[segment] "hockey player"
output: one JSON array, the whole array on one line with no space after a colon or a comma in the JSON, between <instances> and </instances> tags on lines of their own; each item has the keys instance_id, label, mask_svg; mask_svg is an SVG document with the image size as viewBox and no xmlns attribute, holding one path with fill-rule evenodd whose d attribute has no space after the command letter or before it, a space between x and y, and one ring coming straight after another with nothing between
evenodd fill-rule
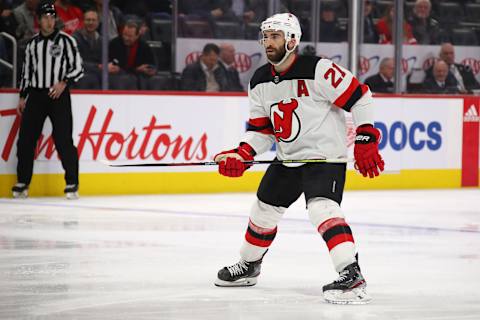
<instances>
[{"instance_id":1,"label":"hockey player","mask_svg":"<svg viewBox=\"0 0 480 320\"><path fill-rule=\"evenodd\" d=\"M363 176L373 178L384 170L384 163L378 151L379 131L373 127L372 97L367 85L361 84L349 71L327 59L316 57L298 56L295 51L301 39L301 29L297 18L288 12L268 17L261 25L261 40L269 63L257 69L249 84L248 93L250 109L250 116L247 132L237 148L219 153L213 158L219 165L220 174L231 177L240 177L249 166L243 162L270 149L275 141L278 160L298 159L343 158L347 157L345 111L351 112L357 129L354 149L355 167ZM219 270L215 285L225 287L255 285L260 272L262 260L277 233L277 224L288 207L304 193L311 222L326 242L335 270L340 274L338 279L323 287L324 298L330 303L368 303L370 299L366 292L366 283L358 264L352 231L346 221L340 206L342 200L346 170L346 163L310 163L299 166L269 165L257 191L257 198L252 207L244 242L240 250L240 262Z\"/></svg>"}]
</instances>

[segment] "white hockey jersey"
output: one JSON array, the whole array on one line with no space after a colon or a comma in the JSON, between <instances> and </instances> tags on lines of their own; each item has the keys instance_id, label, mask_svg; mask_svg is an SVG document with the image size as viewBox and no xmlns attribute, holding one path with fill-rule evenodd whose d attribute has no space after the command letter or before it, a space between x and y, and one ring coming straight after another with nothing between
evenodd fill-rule
<instances>
[{"instance_id":1,"label":"white hockey jersey","mask_svg":"<svg viewBox=\"0 0 480 320\"><path fill-rule=\"evenodd\" d=\"M257 154L263 153L271 148L272 144L276 142L277 158L281 160L314 159L323 157L330 158L342 158L347 157L347 131L344 110L352 113L355 126L369 123L373 125L372 97L368 86L361 84L349 71L327 59L316 57L298 56L288 70L280 74L276 72L271 64L267 64L257 69L250 82L248 92L250 108L250 117L247 131L242 141L251 145Z\"/></svg>"}]
</instances>

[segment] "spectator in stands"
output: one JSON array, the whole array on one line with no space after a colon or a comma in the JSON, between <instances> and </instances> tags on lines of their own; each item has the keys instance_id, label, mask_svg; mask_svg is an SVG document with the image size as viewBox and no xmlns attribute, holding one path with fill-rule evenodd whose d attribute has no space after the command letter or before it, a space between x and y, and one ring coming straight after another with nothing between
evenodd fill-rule
<instances>
[{"instance_id":1,"label":"spectator in stands","mask_svg":"<svg viewBox=\"0 0 480 320\"><path fill-rule=\"evenodd\" d=\"M36 15L36 9L40 0L25 0L25 2L13 10L13 13L17 23L17 26L15 34L18 41L21 46L25 45L33 36L35 34L39 32L39 28L38 19Z\"/></svg>"},{"instance_id":2,"label":"spectator in stands","mask_svg":"<svg viewBox=\"0 0 480 320\"><path fill-rule=\"evenodd\" d=\"M67 33L71 35L77 30L83 28L83 14L80 8L72 5L69 0L56 0L55 5L58 17L63 22L63 26L62 30Z\"/></svg>"},{"instance_id":3,"label":"spectator in stands","mask_svg":"<svg viewBox=\"0 0 480 320\"><path fill-rule=\"evenodd\" d=\"M139 34L140 34L140 38L145 41L152 41L152 39L150 29L146 21L142 19L139 23L140 27Z\"/></svg>"},{"instance_id":4,"label":"spectator in stands","mask_svg":"<svg viewBox=\"0 0 480 320\"><path fill-rule=\"evenodd\" d=\"M313 5L313 1L300 0L282 0L276 1L280 7L276 11L280 13L283 12L291 12L296 15L299 21L302 32L302 41L312 41L311 29L312 21L311 17ZM325 4L323 1L316 1L320 3L320 8Z\"/></svg>"},{"instance_id":5,"label":"spectator in stands","mask_svg":"<svg viewBox=\"0 0 480 320\"><path fill-rule=\"evenodd\" d=\"M329 3L326 3L321 5L319 40L322 42L341 42L346 41L346 32L340 26L336 14L335 9L333 5Z\"/></svg>"},{"instance_id":6,"label":"spectator in stands","mask_svg":"<svg viewBox=\"0 0 480 320\"><path fill-rule=\"evenodd\" d=\"M153 54L150 48L146 42L140 39L140 26L135 22L131 21L127 21L122 31L122 36L112 39L109 45L109 61L111 61L108 66L110 75L117 75L122 77L111 77L112 87L121 88L123 81L127 81L131 84L133 79L139 80L141 89L147 80L156 73L156 69Z\"/></svg>"},{"instance_id":7,"label":"spectator in stands","mask_svg":"<svg viewBox=\"0 0 480 320\"><path fill-rule=\"evenodd\" d=\"M431 4L430 0L417 0L414 6L412 15L409 19L409 23L410 23L413 29L413 35L419 44L438 44L440 41L440 27L438 21L437 21L431 17Z\"/></svg>"},{"instance_id":8,"label":"spectator in stands","mask_svg":"<svg viewBox=\"0 0 480 320\"><path fill-rule=\"evenodd\" d=\"M108 39L111 40L119 35L120 28L123 23L123 15L119 8L111 4L109 5L108 26L109 31ZM94 0L96 10L98 14L100 21L99 30L101 30L101 26L103 14L103 0Z\"/></svg>"},{"instance_id":9,"label":"spectator in stands","mask_svg":"<svg viewBox=\"0 0 480 320\"><path fill-rule=\"evenodd\" d=\"M383 58L380 64L379 71L376 75L371 76L366 79L364 83L369 86L372 92L385 93L393 93L394 87L393 79L394 75L394 58Z\"/></svg>"},{"instance_id":10,"label":"spectator in stands","mask_svg":"<svg viewBox=\"0 0 480 320\"><path fill-rule=\"evenodd\" d=\"M393 25L394 10L393 5L389 5L386 9L384 16L377 22L376 26L379 37L379 44L389 44L393 43L393 39L392 35ZM411 26L404 19L403 28L403 37L404 35L403 44L416 44L417 42L413 35Z\"/></svg>"},{"instance_id":11,"label":"spectator in stands","mask_svg":"<svg viewBox=\"0 0 480 320\"><path fill-rule=\"evenodd\" d=\"M449 68L449 73L447 81L450 84L457 86L461 93L470 93L476 89L480 89L480 84L476 79L470 66L457 63L455 63L455 55L454 46L450 43L442 43L439 55L440 59L444 60L447 64Z\"/></svg>"},{"instance_id":12,"label":"spectator in stands","mask_svg":"<svg viewBox=\"0 0 480 320\"><path fill-rule=\"evenodd\" d=\"M253 22L262 22L267 17L268 5L267 1L261 0L231 0L232 4L231 9L237 17L245 23L245 24Z\"/></svg>"},{"instance_id":13,"label":"spectator in stands","mask_svg":"<svg viewBox=\"0 0 480 320\"><path fill-rule=\"evenodd\" d=\"M235 66L235 47L231 44L225 44L220 45L220 51L219 66L224 69L226 75L227 81L227 86L226 91L237 91L241 92L245 90L244 89L240 82L239 73Z\"/></svg>"},{"instance_id":14,"label":"spectator in stands","mask_svg":"<svg viewBox=\"0 0 480 320\"><path fill-rule=\"evenodd\" d=\"M181 86L182 90L197 91L215 92L222 91L227 91L228 87L226 75L223 68L219 67L218 62L218 57L220 53L220 50L218 46L212 43L208 43L204 47L201 55L198 61L186 66L182 73L181 80Z\"/></svg>"},{"instance_id":15,"label":"spectator in stands","mask_svg":"<svg viewBox=\"0 0 480 320\"><path fill-rule=\"evenodd\" d=\"M83 61L84 70L84 74L83 78L79 80L75 86L76 88L87 89L99 89L101 84L101 70L100 66L102 61L102 39L97 30L99 25L99 17L97 11L93 9L87 9L84 14L84 27L81 29L76 31L73 35L77 42L78 48Z\"/></svg>"},{"instance_id":16,"label":"spectator in stands","mask_svg":"<svg viewBox=\"0 0 480 320\"><path fill-rule=\"evenodd\" d=\"M423 92L428 93L440 94L442 93L447 94L460 93L457 87L448 84L446 80L449 72L447 63L442 60L436 60L432 68L433 78L428 78L424 80L423 87Z\"/></svg>"},{"instance_id":17,"label":"spectator in stands","mask_svg":"<svg viewBox=\"0 0 480 320\"><path fill-rule=\"evenodd\" d=\"M178 11L180 17L184 16L188 16L193 19L203 18L209 21L218 20L237 20L237 19L232 9L232 4L231 0L226 1L208 0L178 0Z\"/></svg>"},{"instance_id":18,"label":"spectator in stands","mask_svg":"<svg viewBox=\"0 0 480 320\"><path fill-rule=\"evenodd\" d=\"M377 43L379 42L379 38L375 24L373 20L373 11L374 9L373 4L371 0L365 0L364 3L364 23L363 42L366 43Z\"/></svg>"},{"instance_id":19,"label":"spectator in stands","mask_svg":"<svg viewBox=\"0 0 480 320\"><path fill-rule=\"evenodd\" d=\"M12 8L12 4L4 0L0 0L0 31L3 32L9 33L11 35L15 36L15 32L17 25L13 12Z\"/></svg>"},{"instance_id":20,"label":"spectator in stands","mask_svg":"<svg viewBox=\"0 0 480 320\"><path fill-rule=\"evenodd\" d=\"M453 86L457 87L460 93L472 93L472 90L480 89L480 84L476 79L472 69L470 66L457 63L455 63L455 55L454 46L450 43L443 43L440 50L439 57L447 63L449 69L446 81L448 88ZM433 79L433 66L426 70L425 75L425 80L429 79Z\"/></svg>"}]
</instances>

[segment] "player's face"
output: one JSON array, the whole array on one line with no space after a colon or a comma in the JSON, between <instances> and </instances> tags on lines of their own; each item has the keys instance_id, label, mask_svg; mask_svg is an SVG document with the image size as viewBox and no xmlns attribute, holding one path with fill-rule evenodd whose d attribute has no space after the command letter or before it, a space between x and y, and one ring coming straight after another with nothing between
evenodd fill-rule
<instances>
[{"instance_id":1,"label":"player's face","mask_svg":"<svg viewBox=\"0 0 480 320\"><path fill-rule=\"evenodd\" d=\"M263 37L262 41L265 49L266 50L266 54L269 60L275 62L279 62L283 58L286 53L285 46L285 40L284 35L282 31L263 31Z\"/></svg>"},{"instance_id":2,"label":"player's face","mask_svg":"<svg viewBox=\"0 0 480 320\"><path fill-rule=\"evenodd\" d=\"M42 33L47 35L53 32L54 31L55 23L55 16L50 14L42 14L39 20L39 26Z\"/></svg>"}]
</instances>

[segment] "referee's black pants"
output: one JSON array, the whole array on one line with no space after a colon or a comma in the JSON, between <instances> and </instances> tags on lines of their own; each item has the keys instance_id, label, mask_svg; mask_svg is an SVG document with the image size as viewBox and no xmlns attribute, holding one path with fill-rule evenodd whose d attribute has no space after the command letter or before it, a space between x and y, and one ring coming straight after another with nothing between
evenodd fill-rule
<instances>
[{"instance_id":1,"label":"referee's black pants","mask_svg":"<svg viewBox=\"0 0 480 320\"><path fill-rule=\"evenodd\" d=\"M51 119L53 131L52 133L56 149L59 155L65 174L66 184L78 184L78 157L77 148L73 145L72 132L73 123L72 116L70 93L67 87L57 100L51 99L48 95L48 89L31 89L22 117L17 145L17 156L18 160L17 169L17 178L19 183L30 184L32 178L34 155L38 140L42 131L43 126L47 116Z\"/></svg>"}]
</instances>

